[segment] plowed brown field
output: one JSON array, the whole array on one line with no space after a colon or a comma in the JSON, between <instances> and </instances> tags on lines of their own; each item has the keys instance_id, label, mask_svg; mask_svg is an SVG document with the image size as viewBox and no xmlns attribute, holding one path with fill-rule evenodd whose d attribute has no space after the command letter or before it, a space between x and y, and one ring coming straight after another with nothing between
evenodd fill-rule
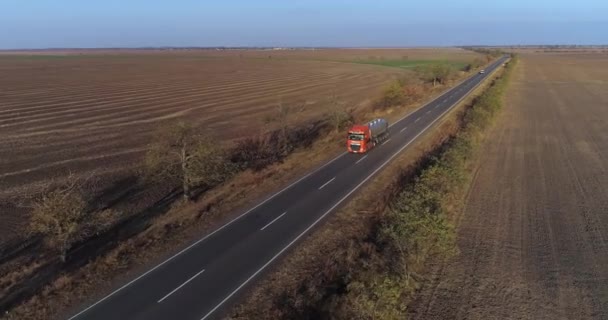
<instances>
[{"instance_id":1,"label":"plowed brown field","mask_svg":"<svg viewBox=\"0 0 608 320\"><path fill-rule=\"evenodd\" d=\"M94 170L97 174L106 177L116 177L133 167L141 158L154 131L162 124L175 119L189 119L203 124L216 139L229 140L258 133L264 114L273 110L279 101L285 104L306 102L307 108L302 117L316 117L326 112L330 96L335 95L351 105L356 105L376 96L388 81L408 71L397 68L334 61L374 57L421 59L436 59L471 60L476 56L469 52L455 49L443 50L372 50L218 51L209 50L169 52L152 51L114 52L101 50L81 52L75 51L25 56L0 55L0 243L23 226L28 210L14 206L15 199L42 187L52 180L64 178L69 170L79 175Z\"/></svg>"},{"instance_id":2,"label":"plowed brown field","mask_svg":"<svg viewBox=\"0 0 608 320\"><path fill-rule=\"evenodd\" d=\"M507 95L507 103L500 120L489 135L464 212L459 218L458 239L461 254L444 264L437 266L431 281L421 290L420 298L411 305L411 319L608 319L608 55L590 54L524 54Z\"/></svg>"}]
</instances>

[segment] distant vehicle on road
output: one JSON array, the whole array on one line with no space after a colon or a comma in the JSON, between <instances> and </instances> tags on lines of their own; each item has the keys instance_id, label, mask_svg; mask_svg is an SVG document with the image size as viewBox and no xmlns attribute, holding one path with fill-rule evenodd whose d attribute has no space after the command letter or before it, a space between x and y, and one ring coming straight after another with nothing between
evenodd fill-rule
<instances>
[{"instance_id":1,"label":"distant vehicle on road","mask_svg":"<svg viewBox=\"0 0 608 320\"><path fill-rule=\"evenodd\" d=\"M485 70L481 70L480 72L479 70L479 74L484 74L485 72Z\"/></svg>"},{"instance_id":2,"label":"distant vehicle on road","mask_svg":"<svg viewBox=\"0 0 608 320\"><path fill-rule=\"evenodd\" d=\"M348 130L347 143L347 148L350 153L365 153L389 137L389 125L387 120L379 118L363 125L354 125Z\"/></svg>"}]
</instances>

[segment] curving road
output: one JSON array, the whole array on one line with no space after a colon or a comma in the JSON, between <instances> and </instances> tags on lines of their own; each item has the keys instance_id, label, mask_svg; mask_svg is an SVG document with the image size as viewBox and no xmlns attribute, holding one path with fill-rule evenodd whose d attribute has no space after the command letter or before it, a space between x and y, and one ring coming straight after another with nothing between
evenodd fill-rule
<instances>
[{"instance_id":1,"label":"curving road","mask_svg":"<svg viewBox=\"0 0 608 320\"><path fill-rule=\"evenodd\" d=\"M488 67L486 74L476 74L391 126L391 138L383 144L366 155L342 154L236 218L120 288L68 319L181 319L204 320L218 318L246 287L270 265L325 217L343 204L364 184L468 94L496 68L506 61L507 57L503 57Z\"/></svg>"}]
</instances>

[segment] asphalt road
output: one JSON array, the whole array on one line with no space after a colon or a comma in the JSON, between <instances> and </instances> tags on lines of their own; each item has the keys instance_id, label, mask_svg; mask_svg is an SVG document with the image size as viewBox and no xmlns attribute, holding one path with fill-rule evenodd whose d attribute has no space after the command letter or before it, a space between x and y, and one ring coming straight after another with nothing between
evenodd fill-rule
<instances>
[{"instance_id":1,"label":"asphalt road","mask_svg":"<svg viewBox=\"0 0 608 320\"><path fill-rule=\"evenodd\" d=\"M345 203L356 191L471 91L493 70L501 65L508 58L504 57L487 68L485 74L476 74L431 102L391 125L391 138L365 155L344 153L269 198L130 282L68 319L169 319L204 320L219 318L247 287L278 258L324 218Z\"/></svg>"}]
</instances>

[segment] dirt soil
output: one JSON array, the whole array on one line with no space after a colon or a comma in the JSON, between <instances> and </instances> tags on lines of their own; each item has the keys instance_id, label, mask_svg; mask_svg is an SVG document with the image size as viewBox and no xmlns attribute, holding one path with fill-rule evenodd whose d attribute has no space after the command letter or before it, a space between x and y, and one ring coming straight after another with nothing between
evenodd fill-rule
<instances>
[{"instance_id":1,"label":"dirt soil","mask_svg":"<svg viewBox=\"0 0 608 320\"><path fill-rule=\"evenodd\" d=\"M524 54L507 93L507 103L500 119L488 136L464 212L458 218L458 243L461 253L449 261L432 265L433 275L421 290L419 297L410 307L409 319L608 319L608 133L608 55L594 54L551 55Z\"/></svg>"}]
</instances>

